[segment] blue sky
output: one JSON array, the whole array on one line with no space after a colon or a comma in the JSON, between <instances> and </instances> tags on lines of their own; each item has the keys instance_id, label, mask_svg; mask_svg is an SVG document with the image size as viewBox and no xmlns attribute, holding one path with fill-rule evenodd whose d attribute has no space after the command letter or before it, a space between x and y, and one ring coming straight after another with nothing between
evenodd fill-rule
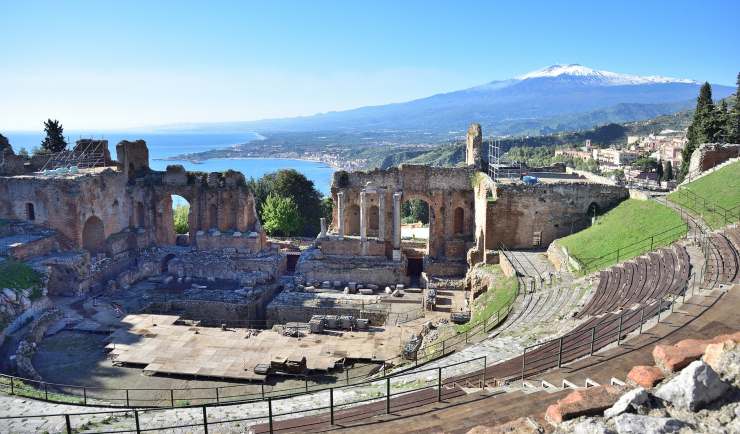
<instances>
[{"instance_id":1,"label":"blue sky","mask_svg":"<svg viewBox=\"0 0 740 434\"><path fill-rule=\"evenodd\" d=\"M121 128L184 122L233 121L299 115L407 100L520 75L555 63L576 63L617 72L680 77L733 85L740 66L740 1L512 1L280 1L34 1L0 0L0 18L2 22L0 82L0 131L37 129L46 117L60 118L68 129Z\"/></svg>"}]
</instances>

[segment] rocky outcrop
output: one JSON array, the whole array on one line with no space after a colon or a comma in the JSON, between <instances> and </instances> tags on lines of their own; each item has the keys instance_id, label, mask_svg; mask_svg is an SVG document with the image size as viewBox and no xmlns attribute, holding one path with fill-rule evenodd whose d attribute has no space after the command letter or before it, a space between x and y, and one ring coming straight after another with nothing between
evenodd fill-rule
<instances>
[{"instance_id":1,"label":"rocky outcrop","mask_svg":"<svg viewBox=\"0 0 740 434\"><path fill-rule=\"evenodd\" d=\"M546 414L547 420L553 423L557 423L583 416L594 415L600 414L614 404L619 399L622 389L614 386L599 386L573 391L563 399L548 407Z\"/></svg>"},{"instance_id":2,"label":"rocky outcrop","mask_svg":"<svg viewBox=\"0 0 740 434\"><path fill-rule=\"evenodd\" d=\"M552 405L547 412L548 420L556 426L555 433L585 433L616 434L636 433L640 434L655 433L731 433L740 432L740 390L738 386L740 378L740 347L734 338L737 334L720 336L706 340L687 340L663 348L675 347L686 351L683 355L698 353L704 359L691 361L684 369L671 375L653 389L640 387L628 391L618 398L612 406L603 412L603 417L582 417L568 421L566 417L561 418L562 422L551 416ZM637 366L631 372L634 382L648 383L656 381L661 371L656 372L654 367Z\"/></svg>"},{"instance_id":3,"label":"rocky outcrop","mask_svg":"<svg viewBox=\"0 0 740 434\"><path fill-rule=\"evenodd\" d=\"M52 308L43 312L31 325L28 332L23 340L19 342L16 352L16 368L20 376L38 381L42 380L40 376L33 366L32 362L32 358L37 349L37 344L41 342L46 331L51 325L60 320L63 316L62 311L56 308Z\"/></svg>"}]
</instances>

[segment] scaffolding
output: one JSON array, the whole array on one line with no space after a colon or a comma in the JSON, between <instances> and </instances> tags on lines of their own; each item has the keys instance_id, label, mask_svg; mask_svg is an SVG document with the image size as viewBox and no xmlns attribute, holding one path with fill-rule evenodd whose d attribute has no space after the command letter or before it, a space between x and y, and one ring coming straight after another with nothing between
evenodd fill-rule
<instances>
[{"instance_id":1,"label":"scaffolding","mask_svg":"<svg viewBox=\"0 0 740 434\"><path fill-rule=\"evenodd\" d=\"M60 169L74 171L78 169L86 169L106 166L106 154L107 140L97 139L79 139L73 149L68 149L55 153L50 154L48 159L42 167L41 172L56 170Z\"/></svg>"},{"instance_id":2,"label":"scaffolding","mask_svg":"<svg viewBox=\"0 0 740 434\"><path fill-rule=\"evenodd\" d=\"M506 160L502 155L502 147L500 141L489 135L488 144L489 145L488 152L488 172L493 181L497 181L503 179L520 178L523 172L523 168L521 162L511 162Z\"/></svg>"}]
</instances>

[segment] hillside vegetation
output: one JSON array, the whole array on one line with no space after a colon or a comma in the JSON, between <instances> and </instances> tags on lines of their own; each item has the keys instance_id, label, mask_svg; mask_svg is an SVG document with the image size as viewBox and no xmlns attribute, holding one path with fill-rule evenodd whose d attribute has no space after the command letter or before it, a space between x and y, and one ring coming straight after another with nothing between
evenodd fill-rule
<instances>
[{"instance_id":1,"label":"hillside vegetation","mask_svg":"<svg viewBox=\"0 0 740 434\"><path fill-rule=\"evenodd\" d=\"M697 180L684 185L681 189L668 195L669 200L680 205L698 215L712 228L716 229L740 220L740 162L735 162Z\"/></svg>"},{"instance_id":2,"label":"hillside vegetation","mask_svg":"<svg viewBox=\"0 0 740 434\"><path fill-rule=\"evenodd\" d=\"M39 287L41 284L41 279L38 273L29 266L21 262L9 260L0 263L0 288L23 289Z\"/></svg>"},{"instance_id":3,"label":"hillside vegetation","mask_svg":"<svg viewBox=\"0 0 740 434\"><path fill-rule=\"evenodd\" d=\"M673 210L656 202L628 199L598 218L594 225L580 232L558 240L558 244L567 248L570 255L577 259L589 272L610 266L661 246L667 245L680 238L686 233L686 228L680 216Z\"/></svg>"}]
</instances>

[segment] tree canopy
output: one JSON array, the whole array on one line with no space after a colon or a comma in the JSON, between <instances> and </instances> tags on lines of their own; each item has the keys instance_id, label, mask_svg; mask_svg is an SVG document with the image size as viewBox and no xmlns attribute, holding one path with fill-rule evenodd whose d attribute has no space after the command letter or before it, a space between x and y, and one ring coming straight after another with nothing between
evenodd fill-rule
<instances>
[{"instance_id":1,"label":"tree canopy","mask_svg":"<svg viewBox=\"0 0 740 434\"><path fill-rule=\"evenodd\" d=\"M268 195L262 207L262 220L263 226L266 232L271 235L282 236L289 236L296 235L301 227L302 223L298 208L292 198L280 196L274 193Z\"/></svg>"},{"instance_id":2,"label":"tree canopy","mask_svg":"<svg viewBox=\"0 0 740 434\"><path fill-rule=\"evenodd\" d=\"M322 195L315 187L314 183L299 172L293 169L284 169L276 172L267 174L258 180L251 179L249 183L255 196L257 204L257 210L263 222L265 221L264 207L268 198L272 194L285 198L290 198L297 208L300 218L300 226L290 235L298 235L312 237L317 235L320 229L320 218L326 216L327 210L327 205L322 203ZM331 208L328 213L331 217Z\"/></svg>"},{"instance_id":3,"label":"tree canopy","mask_svg":"<svg viewBox=\"0 0 740 434\"><path fill-rule=\"evenodd\" d=\"M63 135L63 125L57 120L48 119L48 120L44 122L44 128L46 135L41 144L42 149L48 152L55 153L61 152L63 150L67 147L67 143Z\"/></svg>"}]
</instances>

